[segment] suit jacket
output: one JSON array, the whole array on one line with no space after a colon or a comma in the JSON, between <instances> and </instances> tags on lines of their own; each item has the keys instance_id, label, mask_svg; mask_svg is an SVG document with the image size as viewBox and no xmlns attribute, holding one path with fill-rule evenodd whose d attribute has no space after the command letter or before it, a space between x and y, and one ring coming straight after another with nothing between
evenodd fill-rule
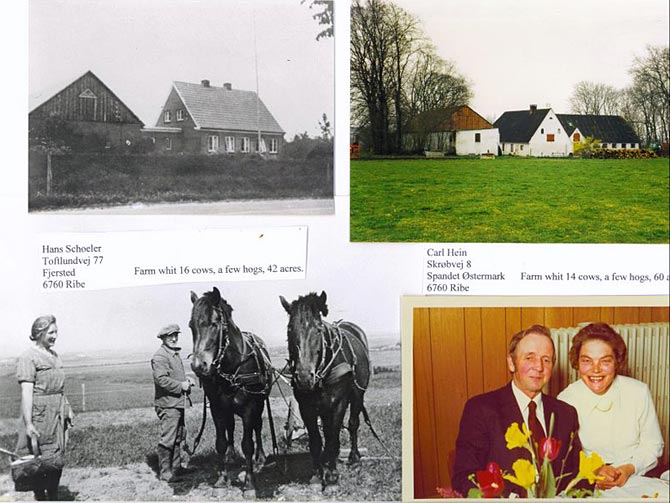
<instances>
[{"instance_id":1,"label":"suit jacket","mask_svg":"<svg viewBox=\"0 0 670 503\"><path fill-rule=\"evenodd\" d=\"M182 360L178 353L169 349L164 345L162 345L153 356L151 361L155 391L155 395L154 406L165 408L184 408L186 397L182 390L181 383L187 380L185 374Z\"/></svg>"},{"instance_id":2,"label":"suit jacket","mask_svg":"<svg viewBox=\"0 0 670 503\"><path fill-rule=\"evenodd\" d=\"M500 389L473 397L467 401L462 415L457 440L452 487L466 496L469 490L475 486L467 477L479 470L484 470L489 462L496 462L504 472L513 473L512 466L513 462L520 458L531 459L530 453L524 448L507 449L505 437L505 433L510 425L515 422L521 426L524 420L509 383ZM578 473L581 445L578 435L578 418L575 408L550 396L543 394L542 398L546 424L549 428L551 414L554 413L554 429L551 437L561 440L561 447L558 457L551 463L556 477L560 476L562 461L566 456L573 434L572 447L563 472L568 475L559 481L559 490L565 487L570 480ZM526 494L526 490L505 480L504 496L514 492L521 496Z\"/></svg>"}]
</instances>

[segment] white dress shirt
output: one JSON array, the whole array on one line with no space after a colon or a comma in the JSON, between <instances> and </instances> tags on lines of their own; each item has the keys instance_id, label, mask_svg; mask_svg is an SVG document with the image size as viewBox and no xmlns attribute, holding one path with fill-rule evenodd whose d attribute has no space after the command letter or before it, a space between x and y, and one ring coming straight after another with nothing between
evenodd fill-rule
<instances>
[{"instance_id":1,"label":"white dress shirt","mask_svg":"<svg viewBox=\"0 0 670 503\"><path fill-rule=\"evenodd\" d=\"M636 474L641 475L656 466L658 457L662 454L664 444L650 391L645 383L626 376L616 376L612 384L604 395L594 394L581 379L573 383L560 393L557 398L575 407L578 413L580 426L579 437L587 454L593 451L597 452L605 462L618 466L629 463L634 465Z\"/></svg>"},{"instance_id":2,"label":"white dress shirt","mask_svg":"<svg viewBox=\"0 0 670 503\"><path fill-rule=\"evenodd\" d=\"M528 406L531 400L529 397L518 388L512 379L512 390L526 425L530 432L530 427L528 424L528 419L529 411ZM545 422L545 418L542 397L542 392L532 399L537 404L536 413L537 418L544 430L546 436L549 435Z\"/></svg>"}]
</instances>

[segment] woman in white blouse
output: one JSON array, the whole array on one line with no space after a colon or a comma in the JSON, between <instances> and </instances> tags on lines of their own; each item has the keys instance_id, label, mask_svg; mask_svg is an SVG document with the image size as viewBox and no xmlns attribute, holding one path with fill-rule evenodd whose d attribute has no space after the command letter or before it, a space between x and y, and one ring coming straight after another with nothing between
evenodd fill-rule
<instances>
[{"instance_id":1,"label":"woman in white blouse","mask_svg":"<svg viewBox=\"0 0 670 503\"><path fill-rule=\"evenodd\" d=\"M643 382L617 374L625 367L627 348L621 336L605 323L593 323L584 327L574 336L570 353L571 366L579 372L580 379L570 385L559 394L558 398L574 406L578 413L580 426L579 435L587 454L595 450L606 463L598 474L606 478L596 483L598 488L605 489L624 485L632 474L642 475L656 466L663 449L663 440L651 395L648 386Z\"/></svg>"}]
</instances>

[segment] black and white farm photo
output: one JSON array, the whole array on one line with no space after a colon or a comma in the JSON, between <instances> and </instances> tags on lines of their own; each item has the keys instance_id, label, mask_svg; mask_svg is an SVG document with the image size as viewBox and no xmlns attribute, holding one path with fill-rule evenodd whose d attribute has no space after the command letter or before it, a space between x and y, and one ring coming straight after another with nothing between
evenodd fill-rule
<instances>
[{"instance_id":1,"label":"black and white farm photo","mask_svg":"<svg viewBox=\"0 0 670 503\"><path fill-rule=\"evenodd\" d=\"M200 1L61 1L31 0L29 4L29 106L28 121L29 175L28 198L30 211L99 211L129 214L229 214L233 213L326 214L333 212L334 43L332 2L289 0L267 1Z\"/></svg>"}]
</instances>

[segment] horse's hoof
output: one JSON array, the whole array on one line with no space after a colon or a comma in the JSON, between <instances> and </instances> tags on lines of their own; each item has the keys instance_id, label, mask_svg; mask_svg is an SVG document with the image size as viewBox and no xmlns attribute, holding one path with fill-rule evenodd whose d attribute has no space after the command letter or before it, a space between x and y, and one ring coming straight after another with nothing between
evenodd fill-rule
<instances>
[{"instance_id":1,"label":"horse's hoof","mask_svg":"<svg viewBox=\"0 0 670 503\"><path fill-rule=\"evenodd\" d=\"M230 481L229 477L225 474L220 474L217 480L214 485L214 487L219 488L225 488L230 486Z\"/></svg>"},{"instance_id":2,"label":"horse's hoof","mask_svg":"<svg viewBox=\"0 0 670 503\"><path fill-rule=\"evenodd\" d=\"M351 465L355 465L359 463L360 463L361 458L360 453L352 450L349 455L347 464Z\"/></svg>"},{"instance_id":3,"label":"horse's hoof","mask_svg":"<svg viewBox=\"0 0 670 503\"><path fill-rule=\"evenodd\" d=\"M326 470L324 474L324 482L326 486L331 485L337 484L339 479L339 473L335 470Z\"/></svg>"},{"instance_id":4,"label":"horse's hoof","mask_svg":"<svg viewBox=\"0 0 670 503\"><path fill-rule=\"evenodd\" d=\"M340 492L340 488L339 483L335 483L335 484L325 486L322 491L323 495L329 499L332 499L330 498L332 495L334 501Z\"/></svg>"},{"instance_id":5,"label":"horse's hoof","mask_svg":"<svg viewBox=\"0 0 670 503\"><path fill-rule=\"evenodd\" d=\"M246 488L244 489L243 490L243 497L246 499L250 499L255 500L257 497L256 489L254 488Z\"/></svg>"}]
</instances>

